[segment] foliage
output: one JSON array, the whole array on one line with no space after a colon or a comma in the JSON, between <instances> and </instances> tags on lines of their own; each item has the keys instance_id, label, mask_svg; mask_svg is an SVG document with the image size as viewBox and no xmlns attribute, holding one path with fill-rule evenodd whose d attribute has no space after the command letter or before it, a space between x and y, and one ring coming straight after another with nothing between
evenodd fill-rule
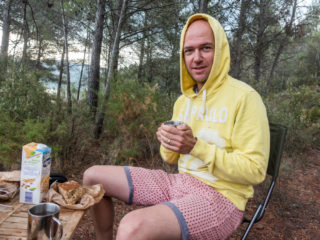
<instances>
[{"instance_id":1,"label":"foliage","mask_svg":"<svg viewBox=\"0 0 320 240\"><path fill-rule=\"evenodd\" d=\"M320 95L320 87L315 85L316 86L303 86L299 88L290 88L287 90L282 92L269 95L266 99L266 103L268 110L269 120L273 122L284 124L289 128L287 139L287 147L291 153L296 153L301 151L308 146L320 146Z\"/></svg>"},{"instance_id":2,"label":"foliage","mask_svg":"<svg viewBox=\"0 0 320 240\"><path fill-rule=\"evenodd\" d=\"M50 110L50 96L45 92L45 88L38 82L36 74L31 72L27 73L14 68L11 74L7 74L8 77L5 82L2 82L0 88L0 140L0 162L7 163L16 161L20 158L22 146L29 141L43 141L48 132L48 117L47 115Z\"/></svg>"},{"instance_id":3,"label":"foliage","mask_svg":"<svg viewBox=\"0 0 320 240\"><path fill-rule=\"evenodd\" d=\"M38 117L39 118L44 118L48 114L50 107L50 96L46 92L44 86L38 81L38 77L36 73L32 71L25 72L13 69L11 74L8 74L9 77L2 84L0 90L0 108L2 112L7 114L15 121L24 121L25 119Z\"/></svg>"},{"instance_id":4,"label":"foliage","mask_svg":"<svg viewBox=\"0 0 320 240\"><path fill-rule=\"evenodd\" d=\"M15 163L20 164L22 146L30 142L40 142L48 145L53 148L53 159L57 161L61 167L68 157L72 158L79 150L88 139L90 128L87 123L89 122L88 117L86 113L87 109L82 102L74 104L73 114L70 118L66 116L66 103L63 102L58 112L58 107L53 99L53 96L47 93L45 88L39 81L39 75L44 71L30 71L27 73L12 69L14 70L2 84L0 90L0 150L0 163L9 164Z\"/></svg>"},{"instance_id":5,"label":"foliage","mask_svg":"<svg viewBox=\"0 0 320 240\"><path fill-rule=\"evenodd\" d=\"M3 163L14 163L17 159L19 157L19 153L21 153L21 149L23 141L22 142L21 135L22 135L21 126L19 123L13 121L9 117L5 112L1 111L0 118L0 164Z\"/></svg>"},{"instance_id":6,"label":"foliage","mask_svg":"<svg viewBox=\"0 0 320 240\"><path fill-rule=\"evenodd\" d=\"M114 163L122 163L131 160L139 161L153 156L158 150L159 145L155 135L157 129L161 122L170 118L173 104L171 100L164 94L159 91L158 85L151 86L126 79L120 79L112 87L112 93L108 104L108 108L105 135L111 142L107 150L110 161Z\"/></svg>"},{"instance_id":7,"label":"foliage","mask_svg":"<svg viewBox=\"0 0 320 240\"><path fill-rule=\"evenodd\" d=\"M304 47L297 56L298 60L298 65L295 69L295 75L294 73L295 78L292 84L296 86L305 85L320 84L320 31L307 38Z\"/></svg>"}]
</instances>

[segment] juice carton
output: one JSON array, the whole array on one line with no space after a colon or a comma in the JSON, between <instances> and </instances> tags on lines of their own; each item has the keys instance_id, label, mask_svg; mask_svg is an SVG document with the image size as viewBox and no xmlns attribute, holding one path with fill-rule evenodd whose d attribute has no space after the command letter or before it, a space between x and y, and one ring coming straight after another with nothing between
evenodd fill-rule
<instances>
[{"instance_id":1,"label":"juice carton","mask_svg":"<svg viewBox=\"0 0 320 240\"><path fill-rule=\"evenodd\" d=\"M26 145L22 147L21 177L20 186L20 202L36 204L41 202L43 198L48 190L49 186L50 171L51 163L50 152L51 154L51 148L45 145L40 143L35 143L33 142Z\"/></svg>"}]
</instances>

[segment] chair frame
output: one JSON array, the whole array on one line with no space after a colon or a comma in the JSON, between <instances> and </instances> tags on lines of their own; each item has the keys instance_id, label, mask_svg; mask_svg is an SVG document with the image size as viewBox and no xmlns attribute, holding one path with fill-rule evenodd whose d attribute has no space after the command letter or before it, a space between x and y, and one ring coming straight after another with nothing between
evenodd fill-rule
<instances>
[{"instance_id":1,"label":"chair frame","mask_svg":"<svg viewBox=\"0 0 320 240\"><path fill-rule=\"evenodd\" d=\"M261 220L263 217L268 203L275 186L279 171L281 160L283 150L287 131L287 127L279 124L269 123L270 131L270 153L268 165L267 174L273 176L266 196L263 204L259 204L252 218L250 219L244 218L243 221L249 223L247 227L245 232L240 240L245 240L247 237L253 225Z\"/></svg>"}]
</instances>

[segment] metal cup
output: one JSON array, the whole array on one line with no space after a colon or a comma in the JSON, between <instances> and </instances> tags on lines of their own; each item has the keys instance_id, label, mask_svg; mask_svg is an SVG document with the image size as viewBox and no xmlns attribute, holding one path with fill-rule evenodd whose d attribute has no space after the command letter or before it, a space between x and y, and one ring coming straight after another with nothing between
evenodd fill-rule
<instances>
[{"instance_id":1,"label":"metal cup","mask_svg":"<svg viewBox=\"0 0 320 240\"><path fill-rule=\"evenodd\" d=\"M61 239L63 232L62 225L58 218L59 218L60 208L57 204L51 203L40 203L28 209L28 240L43 239L57 240Z\"/></svg>"},{"instance_id":2,"label":"metal cup","mask_svg":"<svg viewBox=\"0 0 320 240\"><path fill-rule=\"evenodd\" d=\"M164 125L176 126L175 127L184 123L182 121L178 121L168 120L170 121L166 121L165 120Z\"/></svg>"}]
</instances>

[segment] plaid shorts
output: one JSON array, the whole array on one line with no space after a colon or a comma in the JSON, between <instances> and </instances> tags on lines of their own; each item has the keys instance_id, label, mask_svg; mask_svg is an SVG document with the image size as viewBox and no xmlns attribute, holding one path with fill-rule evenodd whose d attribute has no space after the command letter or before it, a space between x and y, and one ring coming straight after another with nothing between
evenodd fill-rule
<instances>
[{"instance_id":1,"label":"plaid shorts","mask_svg":"<svg viewBox=\"0 0 320 240\"><path fill-rule=\"evenodd\" d=\"M177 174L169 174L161 170L152 170L136 167L124 167L127 176L130 192L128 204L140 205L147 206L159 204L165 204L171 208L175 214L179 222L183 240L207 240L212 240L225 239L233 233L241 223L243 216L243 212L237 209L231 202L218 192L201 181L188 174L181 173Z\"/></svg>"}]
</instances>

